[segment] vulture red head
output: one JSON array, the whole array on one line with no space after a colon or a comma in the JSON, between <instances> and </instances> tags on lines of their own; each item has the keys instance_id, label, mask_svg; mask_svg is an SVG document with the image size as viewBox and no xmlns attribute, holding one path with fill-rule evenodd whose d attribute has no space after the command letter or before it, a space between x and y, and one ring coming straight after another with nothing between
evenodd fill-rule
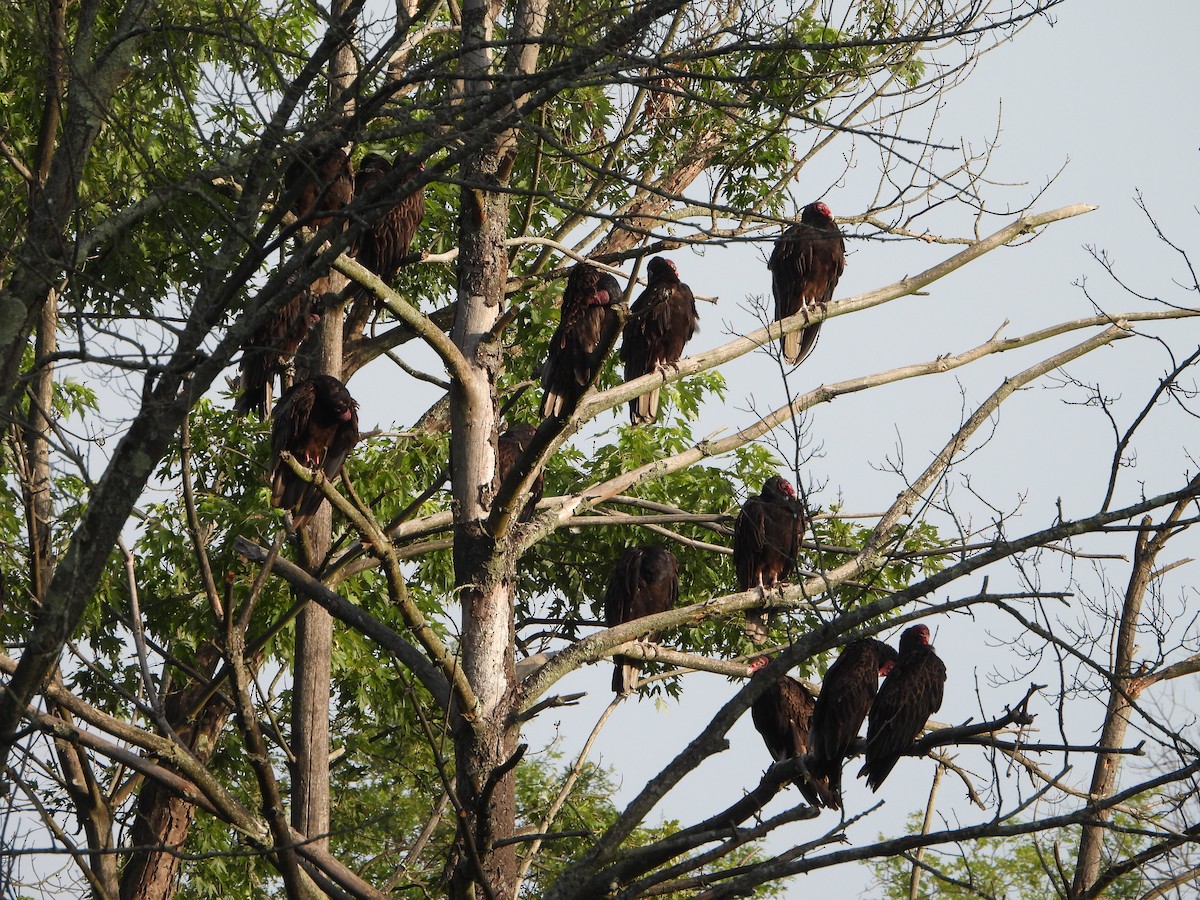
<instances>
[{"instance_id":1,"label":"vulture red head","mask_svg":"<svg viewBox=\"0 0 1200 900\"><path fill-rule=\"evenodd\" d=\"M781 476L774 476L764 483L764 492L769 488L771 492L781 494L792 500L797 499L797 494L795 489L791 482Z\"/></svg>"},{"instance_id":2,"label":"vulture red head","mask_svg":"<svg viewBox=\"0 0 1200 900\"><path fill-rule=\"evenodd\" d=\"M649 280L654 280L671 277L670 278L678 279L678 271L676 265L670 260L660 256L656 256L650 260L647 269Z\"/></svg>"},{"instance_id":3,"label":"vulture red head","mask_svg":"<svg viewBox=\"0 0 1200 900\"><path fill-rule=\"evenodd\" d=\"M899 653L906 653L921 647L929 647L931 636L928 627L923 624L917 624L905 630L902 634L899 643Z\"/></svg>"}]
</instances>

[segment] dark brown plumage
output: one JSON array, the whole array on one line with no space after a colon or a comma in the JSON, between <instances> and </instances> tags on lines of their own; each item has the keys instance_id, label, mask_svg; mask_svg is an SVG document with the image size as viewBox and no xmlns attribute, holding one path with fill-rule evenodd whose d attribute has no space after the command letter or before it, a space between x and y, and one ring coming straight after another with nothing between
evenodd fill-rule
<instances>
[{"instance_id":1,"label":"dark brown plumage","mask_svg":"<svg viewBox=\"0 0 1200 900\"><path fill-rule=\"evenodd\" d=\"M383 216L363 232L356 245L358 261L375 273L386 283L391 283L408 255L416 231L425 215L425 197L423 187L399 197L393 202L392 195L372 197L375 186L395 169L411 170L413 177L425 167L410 154L400 153L391 164L382 155L371 153L362 159L355 181L355 196L367 202L390 205Z\"/></svg>"},{"instance_id":2,"label":"dark brown plumage","mask_svg":"<svg viewBox=\"0 0 1200 900\"><path fill-rule=\"evenodd\" d=\"M284 194L291 199L291 209L300 224L313 229L319 229L332 220L332 215L350 204L354 195L354 172L351 160L341 147L327 144L300 151L284 172Z\"/></svg>"},{"instance_id":3,"label":"dark brown plumage","mask_svg":"<svg viewBox=\"0 0 1200 900\"><path fill-rule=\"evenodd\" d=\"M498 486L504 482L530 444L536 431L534 426L524 423L516 423L498 436ZM544 471L539 473L531 485L528 499L519 516L520 521L527 521L533 514L537 504L543 496L544 484Z\"/></svg>"},{"instance_id":4,"label":"dark brown plumage","mask_svg":"<svg viewBox=\"0 0 1200 900\"><path fill-rule=\"evenodd\" d=\"M355 254L358 262L377 275L386 284L391 286L409 254L412 240L425 214L425 197L423 187L393 200L395 194L375 196L376 186L395 169L410 170L414 176L425 167L410 154L400 153L391 164L382 155L370 153L361 160L355 179L354 195L360 202L388 207L383 216L364 229L355 246ZM374 294L365 287L355 286L351 298L351 308L347 318L347 327L357 333L365 323L375 305Z\"/></svg>"},{"instance_id":5,"label":"dark brown plumage","mask_svg":"<svg viewBox=\"0 0 1200 900\"><path fill-rule=\"evenodd\" d=\"M841 809L841 777L843 761L852 753L862 725L876 697L880 677L889 673L897 660L897 652L884 642L872 639L858 639L847 644L827 672L814 710L809 736L809 772L822 796L822 804L833 809Z\"/></svg>"},{"instance_id":6,"label":"dark brown plumage","mask_svg":"<svg viewBox=\"0 0 1200 900\"><path fill-rule=\"evenodd\" d=\"M698 316L692 290L680 281L675 264L662 257L653 257L647 267L647 287L631 305L630 316L624 327L620 355L624 363L626 381L675 365L680 360L684 346L698 330ZM631 424L652 423L656 420L660 390L656 388L629 402Z\"/></svg>"},{"instance_id":7,"label":"dark brown plumage","mask_svg":"<svg viewBox=\"0 0 1200 900\"><path fill-rule=\"evenodd\" d=\"M777 240L768 263L772 276L776 321L792 316L804 309L810 310L823 309L830 300L845 266L845 250L844 239L827 206L820 201L804 206L799 222L786 229ZM782 338L783 357L791 364L797 364L805 359L816 344L821 323L817 323Z\"/></svg>"},{"instance_id":8,"label":"dark brown plumage","mask_svg":"<svg viewBox=\"0 0 1200 900\"><path fill-rule=\"evenodd\" d=\"M566 417L573 411L579 399L596 378L603 366L605 353L620 323L620 318L615 305L623 298L620 286L614 277L586 263L580 263L572 268L564 291L559 325L551 338L541 376L541 384L545 393L541 409L542 416Z\"/></svg>"},{"instance_id":9,"label":"dark brown plumage","mask_svg":"<svg viewBox=\"0 0 1200 900\"><path fill-rule=\"evenodd\" d=\"M296 460L312 469L319 469L328 480L336 480L348 455L358 439L357 403L338 379L327 375L319 375L293 385L281 396L272 413L272 506L291 510L296 528L307 523L325 499L319 488L300 479L280 457L283 452L289 452Z\"/></svg>"},{"instance_id":10,"label":"dark brown plumage","mask_svg":"<svg viewBox=\"0 0 1200 900\"><path fill-rule=\"evenodd\" d=\"M903 632L899 644L899 655L895 666L880 688L870 712L863 766L859 773L874 791L882 784L900 757L908 751L932 714L941 707L946 676L946 668L929 643L930 633L926 625L914 625Z\"/></svg>"},{"instance_id":11,"label":"dark brown plumage","mask_svg":"<svg viewBox=\"0 0 1200 900\"><path fill-rule=\"evenodd\" d=\"M806 524L804 510L791 483L779 476L774 476L765 482L759 495L746 501L734 524L733 559L740 591L757 588L763 592L788 579L794 571ZM746 612L745 632L756 644L766 641L771 619L767 609L753 609Z\"/></svg>"},{"instance_id":12,"label":"dark brown plumage","mask_svg":"<svg viewBox=\"0 0 1200 900\"><path fill-rule=\"evenodd\" d=\"M605 624L609 628L646 616L667 611L676 605L680 594L678 561L672 552L656 546L628 548L616 563L605 594ZM612 686L615 693L628 694L635 688L642 661L629 657L615 656ZM643 639L653 643L658 640L657 632L647 632Z\"/></svg>"},{"instance_id":13,"label":"dark brown plumage","mask_svg":"<svg viewBox=\"0 0 1200 900\"><path fill-rule=\"evenodd\" d=\"M292 279L286 288L292 295L252 336L243 346L240 367L240 382L241 392L234 406L235 411L244 415L253 410L261 419L266 420L270 386L276 377L282 377L291 364L297 350L321 315L322 305L307 285L297 290Z\"/></svg>"},{"instance_id":14,"label":"dark brown plumage","mask_svg":"<svg viewBox=\"0 0 1200 900\"><path fill-rule=\"evenodd\" d=\"M811 730L811 721L814 709L814 698L803 684L785 674L778 679L755 700L751 708L752 722L760 734L771 756L777 763L804 756L808 752ZM799 774L792 782L799 788L808 804L815 807L822 805L817 790ZM756 672L771 661L763 655L751 661L750 668Z\"/></svg>"}]
</instances>

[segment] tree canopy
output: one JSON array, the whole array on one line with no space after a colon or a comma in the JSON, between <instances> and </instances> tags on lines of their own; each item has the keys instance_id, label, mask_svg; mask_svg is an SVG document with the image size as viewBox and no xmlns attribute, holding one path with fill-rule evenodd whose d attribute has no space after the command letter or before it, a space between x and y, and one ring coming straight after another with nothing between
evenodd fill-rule
<instances>
[{"instance_id":1,"label":"tree canopy","mask_svg":"<svg viewBox=\"0 0 1200 900\"><path fill-rule=\"evenodd\" d=\"M199 0L47 0L0 20L0 180L10 201L0 211L0 492L0 757L6 789L4 888L103 897L719 897L781 895L792 876L871 859L892 884L936 853L965 848L938 876L998 896L996 873L1033 871L1025 845L990 869L985 855L1026 835L1070 848L1038 875L1072 899L1130 890L1131 871L1157 873L1145 889L1186 885L1197 752L1189 716L1162 703L1167 687L1197 671L1196 635L1169 546L1194 523L1199 486L1182 427L1195 406L1190 292L1200 288L1186 251L1160 231L1175 287L1148 292L1098 257L1109 290L1067 313L1048 306L1036 327L912 357L891 369L863 357L841 381L823 375L821 346L798 368L781 356L780 339L817 325L850 330L882 304L909 304L961 268L1092 208L1047 209L989 176L993 152L939 133L939 113L981 57L1015 39L1061 2L765 4L657 0L626 6L544 0L236 5ZM790 784L805 775L803 756L771 766L765 748L741 767L736 798L715 790L681 816L661 813L776 679L790 671L817 687L841 647L859 636L894 637L917 620L937 627L944 656L989 634L1010 651L986 685L949 665L954 719L930 721L905 754L932 759L935 778L960 784L968 800L937 822L890 823L847 764L845 809L817 811ZM1110 423L1114 441L1088 461L1085 504L1013 507L974 490L968 462L1005 429L1026 388L1048 386ZM863 391L893 391L899 421L915 385L982 368L999 374L983 396L968 391L918 452L869 448L862 465L886 459L893 480L869 512L844 508L824 479L814 410ZM636 733L658 773L634 786L593 758L600 734L622 727L619 697L558 747L529 742L551 711L580 712L563 680L583 669L590 695L606 694L611 655L645 659L639 695L674 702L703 670L729 679L677 754ZM727 247L744 275L741 296L713 298L694 280L701 329L678 360L626 381L615 347L652 258L669 255L687 283L689 253ZM833 216L871 287L775 320L766 258L804 207L850 180L870 185ZM361 431L338 478L316 436L282 454L270 420L234 407L240 365L266 348L276 397L295 380L340 378L359 405L324 412ZM796 485L804 539L780 585L740 589L731 556L737 512L775 474ZM677 607L605 628L605 584L623 550L647 543L670 548L682 574ZM604 322L577 400L543 416L541 376L558 327L590 315ZM325 496L310 523L273 508L267 473L283 469ZM590 265L615 276L621 296L566 298L570 273ZM902 241L923 261L890 283L869 267L873 252ZM520 423L533 432L510 468L498 452L500 434ZM411 244L380 232L424 195ZM764 645L742 631L746 612L767 606L775 617ZM629 424L629 401L661 389L656 422ZM378 177L343 180L345 205L331 203L342 162ZM1143 447L1167 460L1148 477L1128 465ZM1123 360L1093 381L1093 359ZM751 657L773 658L751 678Z\"/></svg>"}]
</instances>

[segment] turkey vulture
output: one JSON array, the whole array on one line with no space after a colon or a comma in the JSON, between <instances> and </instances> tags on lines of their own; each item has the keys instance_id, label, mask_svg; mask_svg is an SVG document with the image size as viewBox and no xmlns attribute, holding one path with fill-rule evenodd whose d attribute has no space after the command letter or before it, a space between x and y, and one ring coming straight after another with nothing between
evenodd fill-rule
<instances>
[{"instance_id":1,"label":"turkey vulture","mask_svg":"<svg viewBox=\"0 0 1200 900\"><path fill-rule=\"evenodd\" d=\"M559 324L551 339L541 377L541 384L545 393L541 409L542 416L565 417L573 411L577 402L597 376L604 363L604 355L621 320L615 305L623 296L616 278L586 263L580 263L572 268L564 291Z\"/></svg>"},{"instance_id":2,"label":"turkey vulture","mask_svg":"<svg viewBox=\"0 0 1200 900\"><path fill-rule=\"evenodd\" d=\"M820 201L804 206L799 222L786 229L777 240L768 263L772 276L772 288L775 300L775 319L780 320L794 315L802 310L824 309L831 297L845 266L845 251L844 240L827 206ZM793 366L804 360L814 347L818 337L820 322L782 337L783 357Z\"/></svg>"},{"instance_id":3,"label":"turkey vulture","mask_svg":"<svg viewBox=\"0 0 1200 900\"><path fill-rule=\"evenodd\" d=\"M734 524L733 559L740 591L757 588L762 592L789 578L794 571L801 542L806 526L804 510L791 483L779 476L774 476L765 482L759 495L746 501ZM765 642L770 625L770 612L765 609L751 609L746 612L745 631L755 644Z\"/></svg>"},{"instance_id":4,"label":"turkey vulture","mask_svg":"<svg viewBox=\"0 0 1200 900\"><path fill-rule=\"evenodd\" d=\"M874 790L878 789L898 760L909 749L929 718L941 706L947 669L929 643L930 633L926 625L914 625L903 632L899 644L899 655L895 666L880 689L870 712L863 766L858 775L866 775L868 785Z\"/></svg>"},{"instance_id":5,"label":"turkey vulture","mask_svg":"<svg viewBox=\"0 0 1200 900\"><path fill-rule=\"evenodd\" d=\"M284 172L284 194L292 200L291 210L301 224L317 230L332 220L330 215L349 205L354 196L354 172L350 158L340 146L325 145L301 150Z\"/></svg>"},{"instance_id":6,"label":"turkey vulture","mask_svg":"<svg viewBox=\"0 0 1200 900\"><path fill-rule=\"evenodd\" d=\"M642 617L664 612L674 607L679 598L679 569L676 557L668 550L655 546L628 548L616 563L605 593L605 625L610 628ZM641 660L629 657L614 656L613 692L623 695L632 692L637 683ZM658 641L658 633L648 632L644 639L651 642Z\"/></svg>"},{"instance_id":7,"label":"turkey vulture","mask_svg":"<svg viewBox=\"0 0 1200 900\"><path fill-rule=\"evenodd\" d=\"M298 348L322 314L322 304L307 285L296 290L294 276L285 288L293 294L251 337L243 346L240 367L241 393L234 405L235 411L243 415L252 410L256 411L260 419L266 420L269 388L274 378L283 375L291 363Z\"/></svg>"},{"instance_id":8,"label":"turkey vulture","mask_svg":"<svg viewBox=\"0 0 1200 900\"><path fill-rule=\"evenodd\" d=\"M654 257L647 266L647 286L631 306L630 317L624 326L620 356L624 363L626 381L676 365L681 356L684 346L698 330L698 316L692 290L681 282L675 264L662 257ZM659 387L629 402L631 424L653 423L657 416Z\"/></svg>"},{"instance_id":9,"label":"turkey vulture","mask_svg":"<svg viewBox=\"0 0 1200 900\"><path fill-rule=\"evenodd\" d=\"M846 645L825 676L813 715L809 736L809 771L813 781L826 789L822 792L823 805L833 809L841 809L841 776L843 760L851 754L860 729L877 694L879 677L888 674L896 664L897 652L885 642L872 639L857 639Z\"/></svg>"},{"instance_id":10,"label":"turkey vulture","mask_svg":"<svg viewBox=\"0 0 1200 900\"><path fill-rule=\"evenodd\" d=\"M274 421L272 432L272 506L291 510L295 528L307 523L319 508L324 498L318 486L304 481L279 457L286 451L293 455L297 461L310 468L320 470L329 481L339 475L345 460L358 439L357 404L339 379L326 375L318 375L293 385L281 396L272 413Z\"/></svg>"},{"instance_id":11,"label":"turkey vulture","mask_svg":"<svg viewBox=\"0 0 1200 900\"><path fill-rule=\"evenodd\" d=\"M785 674L755 700L751 708L751 718L773 759L780 762L804 756L810 746L811 722L814 710L814 699L806 686ZM821 807L819 792L801 774L793 782L800 790L809 806ZM765 667L770 661L769 657L761 656L751 660L750 669L754 673Z\"/></svg>"},{"instance_id":12,"label":"turkey vulture","mask_svg":"<svg viewBox=\"0 0 1200 900\"><path fill-rule=\"evenodd\" d=\"M372 204L385 204L389 207L382 217L363 231L356 244L355 252L358 262L378 276L387 285L391 286L408 255L414 235L425 214L425 199L423 187L393 202L386 196L372 197ZM370 197L377 184L396 168L413 170L414 175L425 167L409 154L401 152L391 164L382 155L371 153L364 157L359 166L354 183L354 195L360 199ZM370 289L354 284L352 298L353 305L346 325L350 334L360 331L374 306L374 296Z\"/></svg>"},{"instance_id":13,"label":"turkey vulture","mask_svg":"<svg viewBox=\"0 0 1200 900\"><path fill-rule=\"evenodd\" d=\"M503 484L515 465L528 448L536 431L534 426L523 423L516 423L498 436L498 485ZM519 516L520 521L526 521L532 516L537 504L542 497L544 488L544 472L540 472L530 487L530 496Z\"/></svg>"}]
</instances>

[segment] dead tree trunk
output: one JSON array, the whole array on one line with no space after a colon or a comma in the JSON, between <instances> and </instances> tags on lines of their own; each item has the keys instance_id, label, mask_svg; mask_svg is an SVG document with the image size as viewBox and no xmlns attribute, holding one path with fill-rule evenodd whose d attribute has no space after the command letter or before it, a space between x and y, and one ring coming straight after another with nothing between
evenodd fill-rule
<instances>
[{"instance_id":1,"label":"dead tree trunk","mask_svg":"<svg viewBox=\"0 0 1200 900\"><path fill-rule=\"evenodd\" d=\"M26 515L30 595L38 605L44 603L47 587L53 577L57 560L54 544L53 525L55 514L51 490L50 437L56 368L49 361L57 351L58 308L56 291L50 290L41 308L34 347L37 367L28 389L25 415L17 436L21 447L20 465L22 496ZM77 820L87 836L87 847L93 851L77 860L96 896L115 897L117 886L117 859L109 852L114 846L112 809L85 753L70 741L56 740L54 744L63 782L74 806ZM74 719L68 710L56 706L56 714L68 722ZM51 681L61 685L61 675L55 670Z\"/></svg>"},{"instance_id":2,"label":"dead tree trunk","mask_svg":"<svg viewBox=\"0 0 1200 900\"><path fill-rule=\"evenodd\" d=\"M327 850L330 824L330 794L329 771L330 741L329 715L331 694L333 619L324 608L308 602L297 618L291 742L294 757L291 815L293 828L312 839L317 849ZM348 280L333 269L313 284L313 291L326 298L326 309L321 321L320 352L315 372L343 378L343 307L331 301L342 296ZM353 113L354 104L347 92L357 72L353 48L353 28L345 27L346 40L330 60L331 113L338 117ZM332 517L330 506L326 502L307 527L310 551L309 570L315 575L331 547ZM334 22L352 22L347 0L333 0L330 11Z\"/></svg>"},{"instance_id":3,"label":"dead tree trunk","mask_svg":"<svg viewBox=\"0 0 1200 900\"><path fill-rule=\"evenodd\" d=\"M515 847L491 851L493 840L512 835L515 817L515 790L511 771L497 775L516 750L516 735L507 722L513 704L515 643L513 599L510 573L497 557L495 543L486 528L495 463L496 415L495 376L499 361L497 344L484 340L501 313L507 264L503 241L508 217L507 195L464 188L460 240L458 313L451 336L468 361L470 383L455 382L451 394L451 472L456 515L454 554L455 577L463 612L461 640L463 670L478 700L477 727L461 726L456 736L457 794L464 811L460 818L453 897L511 897L516 875ZM464 177L472 183L495 177L498 158L493 154L464 169Z\"/></svg>"},{"instance_id":4,"label":"dead tree trunk","mask_svg":"<svg viewBox=\"0 0 1200 900\"><path fill-rule=\"evenodd\" d=\"M130 834L132 852L121 875L120 900L169 900L176 891L181 858L172 848L182 846L194 820L195 806L152 781L147 781L138 795L135 819ZM206 763L210 760L230 712L224 702L216 698L209 700L197 714L195 706L208 691L207 685L193 681L165 698L164 711L168 721L199 762ZM220 658L219 650L210 642L198 648L195 669L211 677Z\"/></svg>"},{"instance_id":5,"label":"dead tree trunk","mask_svg":"<svg viewBox=\"0 0 1200 900\"><path fill-rule=\"evenodd\" d=\"M495 380L502 363L500 342L492 332L503 311L508 262L504 241L508 234L510 195L504 190L516 151L515 123L464 164L459 233L458 309L451 337L466 360L466 369L451 388L451 469L456 517L454 554L455 578L462 607L462 669L477 698L472 724L462 723L456 734L456 790L461 808L452 883L453 898L512 898L516 888L518 870L515 844L496 849L495 843L514 834L516 810L514 768L518 757L519 729L513 720L515 689L514 560L487 529L496 459L497 407ZM462 14L464 92L469 101L484 102L492 93L493 62L488 44L493 26L491 5L484 0L466 0ZM520 0L514 12L504 73L511 78L534 72L545 18L545 0ZM514 113L521 99L515 97L507 113Z\"/></svg>"},{"instance_id":6,"label":"dead tree trunk","mask_svg":"<svg viewBox=\"0 0 1200 900\"><path fill-rule=\"evenodd\" d=\"M1117 630L1117 637L1112 666L1109 699L1098 748L1121 748L1129 726L1129 713L1138 695L1137 675L1132 666L1137 637L1137 627L1145 595L1154 577L1157 557L1175 531L1171 523L1182 514L1183 506L1177 506L1165 525L1152 530L1150 516L1143 518L1136 542L1132 570L1125 594ZM1107 821L1110 815L1109 810L1097 810L1094 823L1083 827L1074 875L1069 897L1074 900L1085 897L1099 875ZM1116 788L1122 754L1112 752L1096 755L1089 795L1095 802L1108 798Z\"/></svg>"}]
</instances>

